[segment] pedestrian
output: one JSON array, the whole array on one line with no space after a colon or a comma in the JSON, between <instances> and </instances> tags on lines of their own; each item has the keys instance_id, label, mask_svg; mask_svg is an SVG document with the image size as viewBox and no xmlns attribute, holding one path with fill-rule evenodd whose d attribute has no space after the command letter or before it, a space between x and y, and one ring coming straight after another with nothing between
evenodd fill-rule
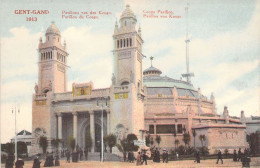
<instances>
[{"instance_id":1,"label":"pedestrian","mask_svg":"<svg viewBox=\"0 0 260 168\"><path fill-rule=\"evenodd\" d=\"M127 155L128 161L129 162L131 162L131 155L130 150Z\"/></svg>"},{"instance_id":2,"label":"pedestrian","mask_svg":"<svg viewBox=\"0 0 260 168\"><path fill-rule=\"evenodd\" d=\"M35 159L34 158L33 167L31 168L40 168L41 161L40 163L39 158L37 155Z\"/></svg>"},{"instance_id":3,"label":"pedestrian","mask_svg":"<svg viewBox=\"0 0 260 168\"><path fill-rule=\"evenodd\" d=\"M165 162L166 158L166 151L164 149L162 156L163 160L163 164Z\"/></svg>"},{"instance_id":4,"label":"pedestrian","mask_svg":"<svg viewBox=\"0 0 260 168\"><path fill-rule=\"evenodd\" d=\"M49 158L50 162L50 167L54 166L54 160L53 151L50 155L50 160Z\"/></svg>"},{"instance_id":5,"label":"pedestrian","mask_svg":"<svg viewBox=\"0 0 260 168\"><path fill-rule=\"evenodd\" d=\"M123 152L124 162L126 162L126 151Z\"/></svg>"},{"instance_id":6,"label":"pedestrian","mask_svg":"<svg viewBox=\"0 0 260 168\"><path fill-rule=\"evenodd\" d=\"M16 162L15 163L15 168L23 168L24 164L24 161L23 160L19 158L19 160L18 158Z\"/></svg>"},{"instance_id":7,"label":"pedestrian","mask_svg":"<svg viewBox=\"0 0 260 168\"><path fill-rule=\"evenodd\" d=\"M179 156L178 152L176 152L176 160L178 160L178 156Z\"/></svg>"},{"instance_id":8,"label":"pedestrian","mask_svg":"<svg viewBox=\"0 0 260 168\"><path fill-rule=\"evenodd\" d=\"M70 163L70 151L68 149L66 153L66 159L67 157L66 163Z\"/></svg>"},{"instance_id":9,"label":"pedestrian","mask_svg":"<svg viewBox=\"0 0 260 168\"><path fill-rule=\"evenodd\" d=\"M157 162L160 163L160 152L157 148Z\"/></svg>"},{"instance_id":10,"label":"pedestrian","mask_svg":"<svg viewBox=\"0 0 260 168\"><path fill-rule=\"evenodd\" d=\"M237 161L237 155L236 150L234 150L233 155L233 161Z\"/></svg>"},{"instance_id":11,"label":"pedestrian","mask_svg":"<svg viewBox=\"0 0 260 168\"><path fill-rule=\"evenodd\" d=\"M238 157L237 161L240 161L242 156L241 148L240 147L238 153Z\"/></svg>"},{"instance_id":12,"label":"pedestrian","mask_svg":"<svg viewBox=\"0 0 260 168\"><path fill-rule=\"evenodd\" d=\"M6 162L5 168L13 168L14 164L14 155L11 153L9 153L7 157Z\"/></svg>"},{"instance_id":13,"label":"pedestrian","mask_svg":"<svg viewBox=\"0 0 260 168\"><path fill-rule=\"evenodd\" d=\"M169 157L168 151L166 151L166 163L168 163L168 155Z\"/></svg>"},{"instance_id":14,"label":"pedestrian","mask_svg":"<svg viewBox=\"0 0 260 168\"><path fill-rule=\"evenodd\" d=\"M60 166L59 156L58 151L55 156L55 166Z\"/></svg>"},{"instance_id":15,"label":"pedestrian","mask_svg":"<svg viewBox=\"0 0 260 168\"><path fill-rule=\"evenodd\" d=\"M50 167L50 157L48 152L47 151L46 156L44 166L45 167Z\"/></svg>"},{"instance_id":16,"label":"pedestrian","mask_svg":"<svg viewBox=\"0 0 260 168\"><path fill-rule=\"evenodd\" d=\"M141 157L140 152L138 152L137 157L136 165L139 166L137 165L141 165Z\"/></svg>"},{"instance_id":17,"label":"pedestrian","mask_svg":"<svg viewBox=\"0 0 260 168\"><path fill-rule=\"evenodd\" d=\"M134 163L135 157L133 151L129 152L131 153L131 157L130 155L131 161L129 162Z\"/></svg>"},{"instance_id":18,"label":"pedestrian","mask_svg":"<svg viewBox=\"0 0 260 168\"><path fill-rule=\"evenodd\" d=\"M143 163L144 161L146 166L147 164L147 158L145 150L143 153Z\"/></svg>"},{"instance_id":19,"label":"pedestrian","mask_svg":"<svg viewBox=\"0 0 260 168\"><path fill-rule=\"evenodd\" d=\"M84 151L85 156L85 160L87 160L88 154L88 149L86 147Z\"/></svg>"},{"instance_id":20,"label":"pedestrian","mask_svg":"<svg viewBox=\"0 0 260 168\"><path fill-rule=\"evenodd\" d=\"M196 159L197 163L200 163L200 155L199 151L195 152L198 153L196 155Z\"/></svg>"},{"instance_id":21,"label":"pedestrian","mask_svg":"<svg viewBox=\"0 0 260 168\"><path fill-rule=\"evenodd\" d=\"M83 155L83 151L80 147L80 160L82 160Z\"/></svg>"},{"instance_id":22,"label":"pedestrian","mask_svg":"<svg viewBox=\"0 0 260 168\"><path fill-rule=\"evenodd\" d=\"M222 154L220 150L218 152L218 157L216 165L217 163L218 165L218 162L220 159L223 165Z\"/></svg>"}]
</instances>

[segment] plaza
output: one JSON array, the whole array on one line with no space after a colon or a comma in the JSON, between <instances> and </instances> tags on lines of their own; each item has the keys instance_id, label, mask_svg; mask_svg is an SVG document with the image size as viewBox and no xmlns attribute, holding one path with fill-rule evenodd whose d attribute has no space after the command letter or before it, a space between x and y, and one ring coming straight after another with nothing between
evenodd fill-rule
<instances>
[{"instance_id":1,"label":"plaza","mask_svg":"<svg viewBox=\"0 0 260 168\"><path fill-rule=\"evenodd\" d=\"M146 168L153 167L173 168L176 167L189 168L210 167L214 168L215 167L228 167L232 168L241 167L242 163L240 162L235 162L234 163L232 159L223 159L224 163L225 164L216 164L216 159L211 159L207 160L201 160L201 164L194 163L194 160L173 161L169 161L168 163L156 163L149 160L147 165L136 166L136 163L122 162L104 162L104 163L96 161L81 161L77 163L66 163L66 161L65 160L61 160L61 166L58 167L67 168L81 168L86 167L97 168L101 167L106 168L112 168L120 167L120 168L124 167L128 168L135 167L148 167ZM251 162L250 167L255 168L259 167L260 165L260 158L258 157L253 157L255 158L251 158ZM31 168L33 163L32 161L26 161L24 167L25 168ZM41 166L43 166L44 162L45 161L42 161ZM1 167L4 167L3 163Z\"/></svg>"}]
</instances>

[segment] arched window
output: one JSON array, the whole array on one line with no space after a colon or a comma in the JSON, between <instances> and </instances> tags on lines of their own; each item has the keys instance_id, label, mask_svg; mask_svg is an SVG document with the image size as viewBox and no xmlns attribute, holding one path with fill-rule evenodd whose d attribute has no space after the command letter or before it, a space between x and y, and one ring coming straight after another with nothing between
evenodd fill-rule
<instances>
[{"instance_id":1,"label":"arched window","mask_svg":"<svg viewBox=\"0 0 260 168\"><path fill-rule=\"evenodd\" d=\"M120 84L122 85L128 85L130 83L127 81L125 81Z\"/></svg>"},{"instance_id":2,"label":"arched window","mask_svg":"<svg viewBox=\"0 0 260 168\"><path fill-rule=\"evenodd\" d=\"M120 48L122 48L122 39L120 39Z\"/></svg>"},{"instance_id":3,"label":"arched window","mask_svg":"<svg viewBox=\"0 0 260 168\"><path fill-rule=\"evenodd\" d=\"M125 38L123 41L124 46L123 44L124 48L125 46Z\"/></svg>"},{"instance_id":4,"label":"arched window","mask_svg":"<svg viewBox=\"0 0 260 168\"><path fill-rule=\"evenodd\" d=\"M132 38L130 38L130 46L132 46Z\"/></svg>"},{"instance_id":5,"label":"arched window","mask_svg":"<svg viewBox=\"0 0 260 168\"><path fill-rule=\"evenodd\" d=\"M127 43L127 48L129 45L129 39L128 38L126 39Z\"/></svg>"},{"instance_id":6,"label":"arched window","mask_svg":"<svg viewBox=\"0 0 260 168\"><path fill-rule=\"evenodd\" d=\"M117 48L119 48L119 40L117 40Z\"/></svg>"}]
</instances>

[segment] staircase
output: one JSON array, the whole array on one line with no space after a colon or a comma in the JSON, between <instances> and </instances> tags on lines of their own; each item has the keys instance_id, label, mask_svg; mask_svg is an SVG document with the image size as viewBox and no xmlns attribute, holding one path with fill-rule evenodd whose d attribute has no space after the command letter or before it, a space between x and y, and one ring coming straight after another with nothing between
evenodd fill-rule
<instances>
[{"instance_id":1,"label":"staircase","mask_svg":"<svg viewBox=\"0 0 260 168\"><path fill-rule=\"evenodd\" d=\"M120 157L114 154L110 153L104 153L104 159L105 163L107 161L116 161L118 162L123 161L123 158ZM94 152L96 153L88 153L88 161L100 161L100 153L98 152Z\"/></svg>"}]
</instances>

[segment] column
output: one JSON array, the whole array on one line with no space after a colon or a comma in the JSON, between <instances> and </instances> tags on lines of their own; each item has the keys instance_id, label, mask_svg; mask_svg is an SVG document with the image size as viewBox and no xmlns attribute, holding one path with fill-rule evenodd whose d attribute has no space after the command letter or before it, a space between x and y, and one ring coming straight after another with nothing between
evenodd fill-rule
<instances>
[{"instance_id":1,"label":"column","mask_svg":"<svg viewBox=\"0 0 260 168\"><path fill-rule=\"evenodd\" d=\"M107 134L110 134L110 111L108 110L106 111L107 115Z\"/></svg>"},{"instance_id":2,"label":"column","mask_svg":"<svg viewBox=\"0 0 260 168\"><path fill-rule=\"evenodd\" d=\"M76 143L75 143L77 146L77 116L78 116L77 112L73 112L72 115L73 113L73 138L74 138Z\"/></svg>"},{"instance_id":3,"label":"column","mask_svg":"<svg viewBox=\"0 0 260 168\"><path fill-rule=\"evenodd\" d=\"M90 135L92 139L92 147L91 152L94 153L95 147L95 130L94 115L94 111L91 111L89 112L90 116Z\"/></svg>"},{"instance_id":4,"label":"column","mask_svg":"<svg viewBox=\"0 0 260 168\"><path fill-rule=\"evenodd\" d=\"M58 117L58 139L62 139L62 113L58 113L57 115Z\"/></svg>"}]
</instances>

